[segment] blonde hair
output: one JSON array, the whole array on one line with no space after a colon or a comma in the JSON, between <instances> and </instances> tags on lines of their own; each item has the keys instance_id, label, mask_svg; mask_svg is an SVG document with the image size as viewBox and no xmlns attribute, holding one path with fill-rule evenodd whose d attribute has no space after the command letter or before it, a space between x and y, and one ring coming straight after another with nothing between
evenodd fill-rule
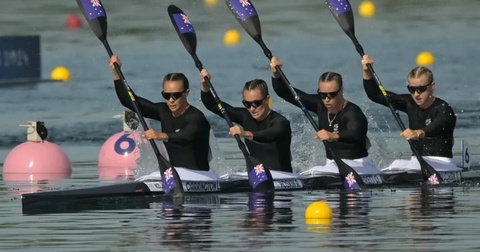
<instances>
[{"instance_id":1,"label":"blonde hair","mask_svg":"<svg viewBox=\"0 0 480 252\"><path fill-rule=\"evenodd\" d=\"M418 78L424 75L427 77L428 83L429 84L433 83L434 80L433 75L432 71L426 67L422 66L420 66L415 68L414 68L411 70L407 76L407 80L413 78Z\"/></svg>"}]
</instances>

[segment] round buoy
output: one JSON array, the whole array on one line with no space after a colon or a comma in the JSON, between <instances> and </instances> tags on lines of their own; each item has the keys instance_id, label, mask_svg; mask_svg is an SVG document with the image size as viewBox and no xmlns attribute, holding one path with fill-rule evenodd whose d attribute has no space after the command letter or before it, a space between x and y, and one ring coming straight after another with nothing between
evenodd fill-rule
<instances>
[{"instance_id":1,"label":"round buoy","mask_svg":"<svg viewBox=\"0 0 480 252\"><path fill-rule=\"evenodd\" d=\"M376 8L373 2L366 0L367 1L363 1L360 3L358 11L360 16L366 18L370 18L374 16L376 12Z\"/></svg>"},{"instance_id":2,"label":"round buoy","mask_svg":"<svg viewBox=\"0 0 480 252\"><path fill-rule=\"evenodd\" d=\"M268 102L268 105L270 109L273 107L273 100L270 98Z\"/></svg>"},{"instance_id":3,"label":"round buoy","mask_svg":"<svg viewBox=\"0 0 480 252\"><path fill-rule=\"evenodd\" d=\"M61 66L57 66L51 73L51 79L55 81L63 81L65 82L70 80L70 74L69 70L65 67Z\"/></svg>"},{"instance_id":4,"label":"round buoy","mask_svg":"<svg viewBox=\"0 0 480 252\"><path fill-rule=\"evenodd\" d=\"M74 30L78 29L82 27L82 21L80 17L76 14L70 14L67 18L65 24L67 28L67 29Z\"/></svg>"},{"instance_id":5,"label":"round buoy","mask_svg":"<svg viewBox=\"0 0 480 252\"><path fill-rule=\"evenodd\" d=\"M330 224L331 222L332 216L332 212L329 206L326 202L322 201L318 201L313 203L308 206L305 212L305 216L306 224Z\"/></svg>"},{"instance_id":6,"label":"round buoy","mask_svg":"<svg viewBox=\"0 0 480 252\"><path fill-rule=\"evenodd\" d=\"M136 143L141 141L141 133L137 131L135 132L130 132L122 131L113 135L105 141L99 153L98 160L98 167L99 177L103 179L129 179L134 178L137 167L136 161L140 156L140 151Z\"/></svg>"},{"instance_id":7,"label":"round buoy","mask_svg":"<svg viewBox=\"0 0 480 252\"><path fill-rule=\"evenodd\" d=\"M210 7L215 6L218 2L218 0L203 0L203 1L206 5Z\"/></svg>"},{"instance_id":8,"label":"round buoy","mask_svg":"<svg viewBox=\"0 0 480 252\"><path fill-rule=\"evenodd\" d=\"M13 148L8 155L5 160L3 168L3 180L34 181L52 179L64 179L70 177L72 171L70 162L67 156L61 148L54 144L47 141L39 142L27 141Z\"/></svg>"},{"instance_id":9,"label":"round buoy","mask_svg":"<svg viewBox=\"0 0 480 252\"><path fill-rule=\"evenodd\" d=\"M435 58L430 52L426 51L422 51L417 55L416 62L418 66L429 66L434 64L435 62Z\"/></svg>"},{"instance_id":10,"label":"round buoy","mask_svg":"<svg viewBox=\"0 0 480 252\"><path fill-rule=\"evenodd\" d=\"M241 36L239 32L237 30L233 29L229 30L224 34L224 44L228 46L233 46L239 44L241 40Z\"/></svg>"}]
</instances>

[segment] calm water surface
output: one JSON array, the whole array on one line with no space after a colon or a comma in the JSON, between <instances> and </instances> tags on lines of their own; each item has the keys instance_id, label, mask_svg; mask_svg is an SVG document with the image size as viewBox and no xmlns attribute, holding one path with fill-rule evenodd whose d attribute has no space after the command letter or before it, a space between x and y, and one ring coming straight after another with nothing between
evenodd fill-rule
<instances>
[{"instance_id":1,"label":"calm water surface","mask_svg":"<svg viewBox=\"0 0 480 252\"><path fill-rule=\"evenodd\" d=\"M161 198L152 203L138 201L137 209L102 210L27 216L22 214L19 193L38 190L94 186L105 182L99 180L96 162L98 152L106 139L121 129L121 122L113 117L123 111L113 91L107 55L103 47L87 26L77 31L66 30L63 23L70 13L80 14L75 1L11 1L0 12L2 23L1 35L21 35L40 34L42 44L42 76L47 79L54 66L63 65L70 69L72 80L68 83L44 83L31 85L0 86L0 163L4 160L10 150L25 140L25 129L17 126L29 120L44 120L50 132L48 139L62 147L73 162L72 179L24 185L0 180L0 251L140 251L152 250L283 251L302 250L349 251L406 250L425 251L476 251L480 223L478 215L480 193L476 184L460 187L429 190L417 188L378 189L355 194L333 191L278 193L271 198L245 194L215 195L187 198L183 205L175 205ZM241 107L240 91L245 81L255 78L269 79L268 62L257 44L250 39L220 0L217 6L206 7L202 1L104 0L109 22L108 38L114 52L120 55L124 63L123 70L131 87L139 94L153 100L160 100L160 80L166 72L183 71L191 81L190 102L205 112L211 122L216 139L212 139L214 151L213 170L220 174L244 169L241 155L232 139L226 137L225 122L204 109L199 100L198 72L174 31L166 11L168 4L176 4L188 14L197 32L198 40L197 54L213 76L212 81L222 99ZM356 16L356 34L364 49L376 59L375 69L388 90L405 93L405 75L415 64L415 56L426 49L437 57L433 68L437 85L436 94L450 103L457 114L455 161L459 162L460 140L468 139L474 163L478 163L480 150L478 131L480 94L476 80L480 65L478 1L406 0L402 1L376 1L377 16L369 20ZM317 78L323 71L334 70L344 76L346 98L359 105L370 119L369 134L373 144L370 154L379 167L387 166L393 159L410 155L407 144L398 137L399 130L388 109L371 103L366 99L361 82L360 59L348 37L342 32L322 1L301 0L297 1L256 0L254 4L260 16L264 41L271 50L285 62L284 70L293 85L309 92L315 92ZM293 146L294 170L301 171L324 161L322 144L313 140L313 131L298 109L281 101L276 95L271 94L275 108L291 119L294 132ZM318 200L326 200L335 215L330 225L305 225L304 214L307 205ZM231 28L239 30L244 39L237 47L224 47L223 34ZM148 167L143 172L151 172L156 168ZM355 9L360 2L351 0Z\"/></svg>"}]
</instances>

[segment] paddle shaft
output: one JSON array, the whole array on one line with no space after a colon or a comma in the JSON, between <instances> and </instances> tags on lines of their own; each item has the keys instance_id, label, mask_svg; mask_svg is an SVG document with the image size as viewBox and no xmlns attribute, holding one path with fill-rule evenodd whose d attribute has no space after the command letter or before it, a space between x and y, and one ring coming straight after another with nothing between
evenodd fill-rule
<instances>
[{"instance_id":1,"label":"paddle shaft","mask_svg":"<svg viewBox=\"0 0 480 252\"><path fill-rule=\"evenodd\" d=\"M234 126L231 120L222 103L208 77L205 77L204 79L208 85L211 93L216 103L229 127L233 127ZM249 154L246 148L244 143L241 140L239 135L235 134L234 136L237 142L240 149L244 156L249 156ZM202 63L201 62L195 53L191 53L191 55L195 63L195 65L200 72L202 71L203 67Z\"/></svg>"},{"instance_id":2,"label":"paddle shaft","mask_svg":"<svg viewBox=\"0 0 480 252\"><path fill-rule=\"evenodd\" d=\"M134 110L137 114L140 122L145 131L149 130L149 128L142 114L138 104L136 100L135 99L133 92L129 86L119 66L115 61L114 64L115 69L119 75L124 85L124 87L127 91L133 106ZM157 157L158 161L166 162L165 158L161 155L157 146L154 140L150 139L149 141L152 147L154 152ZM111 56L112 58L113 53L110 46L109 45L108 41L105 39L101 39L101 41L105 47L110 58ZM162 165L160 165L161 172L165 172L166 171L161 169Z\"/></svg>"}]
</instances>

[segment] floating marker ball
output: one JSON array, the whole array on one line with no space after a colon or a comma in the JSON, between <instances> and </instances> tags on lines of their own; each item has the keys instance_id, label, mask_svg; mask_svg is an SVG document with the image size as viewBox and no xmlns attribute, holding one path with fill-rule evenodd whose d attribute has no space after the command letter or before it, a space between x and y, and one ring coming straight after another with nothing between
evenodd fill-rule
<instances>
[{"instance_id":1,"label":"floating marker ball","mask_svg":"<svg viewBox=\"0 0 480 252\"><path fill-rule=\"evenodd\" d=\"M273 100L270 98L268 102L269 109L270 108L274 107L273 106Z\"/></svg>"},{"instance_id":2,"label":"floating marker ball","mask_svg":"<svg viewBox=\"0 0 480 252\"><path fill-rule=\"evenodd\" d=\"M140 157L140 151L136 143L141 141L142 137L140 132L134 132L134 133L122 131L111 136L103 145L99 153L98 160L98 165L99 177L104 179L133 178L135 174L133 173L137 168L136 160Z\"/></svg>"},{"instance_id":3,"label":"floating marker ball","mask_svg":"<svg viewBox=\"0 0 480 252\"><path fill-rule=\"evenodd\" d=\"M306 224L330 224L331 222L332 216L332 212L329 206L326 202L322 201L318 201L309 205L306 210L305 213Z\"/></svg>"},{"instance_id":4,"label":"floating marker ball","mask_svg":"<svg viewBox=\"0 0 480 252\"><path fill-rule=\"evenodd\" d=\"M430 52L426 51L423 51L419 53L416 59L416 61L417 65L422 66L426 66L433 65L435 62L435 58Z\"/></svg>"},{"instance_id":5,"label":"floating marker ball","mask_svg":"<svg viewBox=\"0 0 480 252\"><path fill-rule=\"evenodd\" d=\"M358 11L359 11L360 16L366 18L370 18L374 16L376 12L376 8L373 2L367 0L360 3Z\"/></svg>"},{"instance_id":6,"label":"floating marker ball","mask_svg":"<svg viewBox=\"0 0 480 252\"><path fill-rule=\"evenodd\" d=\"M69 159L62 149L55 144L48 142L49 141L37 142L27 141L13 148L8 155L5 160L3 168L3 176L4 180L11 180L30 181L54 179L64 179L70 177L72 171Z\"/></svg>"},{"instance_id":7,"label":"floating marker ball","mask_svg":"<svg viewBox=\"0 0 480 252\"><path fill-rule=\"evenodd\" d=\"M72 14L67 17L65 25L66 25L67 29L74 30L78 29L82 27L82 23L81 19L78 15L74 14Z\"/></svg>"},{"instance_id":8,"label":"floating marker ball","mask_svg":"<svg viewBox=\"0 0 480 252\"><path fill-rule=\"evenodd\" d=\"M213 6L217 4L218 2L218 0L203 0L206 5L209 6Z\"/></svg>"},{"instance_id":9,"label":"floating marker ball","mask_svg":"<svg viewBox=\"0 0 480 252\"><path fill-rule=\"evenodd\" d=\"M63 81L65 82L70 80L70 74L69 70L65 67L61 66L57 66L51 73L51 79L57 81Z\"/></svg>"},{"instance_id":10,"label":"floating marker ball","mask_svg":"<svg viewBox=\"0 0 480 252\"><path fill-rule=\"evenodd\" d=\"M236 30L235 29L231 29L226 32L224 36L224 44L228 46L232 46L236 45L241 42L241 37L240 33Z\"/></svg>"}]
</instances>

